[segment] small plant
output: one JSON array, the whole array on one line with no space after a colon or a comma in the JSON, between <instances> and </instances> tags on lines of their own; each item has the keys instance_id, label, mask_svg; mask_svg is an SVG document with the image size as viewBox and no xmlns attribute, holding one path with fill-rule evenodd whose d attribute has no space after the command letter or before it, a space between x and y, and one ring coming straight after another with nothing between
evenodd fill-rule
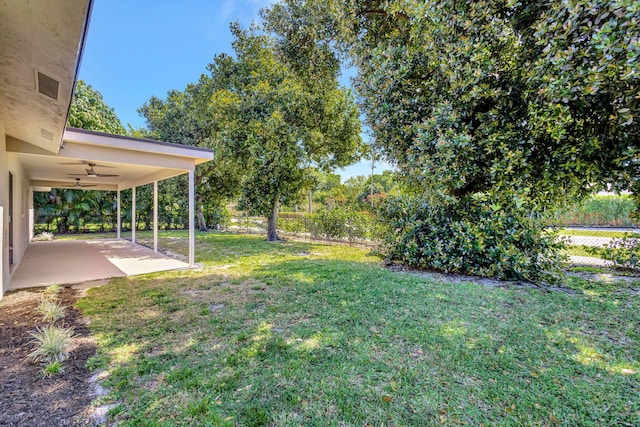
<instances>
[{"instance_id":1,"label":"small plant","mask_svg":"<svg viewBox=\"0 0 640 427\"><path fill-rule=\"evenodd\" d=\"M40 328L39 326L36 331L29 334L34 338L30 343L35 345L36 349L27 356L35 361L44 361L48 363L53 362L60 362L66 359L68 356L71 344L71 339L73 336L73 332L71 329L58 327L54 325L50 325Z\"/></svg>"},{"instance_id":2,"label":"small plant","mask_svg":"<svg viewBox=\"0 0 640 427\"><path fill-rule=\"evenodd\" d=\"M44 321L49 322L54 322L60 319L65 317L64 307L60 306L58 302L51 298L45 295L42 299L36 310L42 315Z\"/></svg>"},{"instance_id":3,"label":"small plant","mask_svg":"<svg viewBox=\"0 0 640 427\"><path fill-rule=\"evenodd\" d=\"M47 232L43 232L35 236L30 240L32 241L50 241L54 240L54 236L53 233Z\"/></svg>"},{"instance_id":4,"label":"small plant","mask_svg":"<svg viewBox=\"0 0 640 427\"><path fill-rule=\"evenodd\" d=\"M59 293L62 289L62 286L61 286L57 284L53 284L49 286L43 291L44 294L51 295L55 295Z\"/></svg>"},{"instance_id":5,"label":"small plant","mask_svg":"<svg viewBox=\"0 0 640 427\"><path fill-rule=\"evenodd\" d=\"M45 378L49 378L59 374L64 373L64 368L63 364L59 361L51 361L43 368L42 368L41 372Z\"/></svg>"}]
</instances>

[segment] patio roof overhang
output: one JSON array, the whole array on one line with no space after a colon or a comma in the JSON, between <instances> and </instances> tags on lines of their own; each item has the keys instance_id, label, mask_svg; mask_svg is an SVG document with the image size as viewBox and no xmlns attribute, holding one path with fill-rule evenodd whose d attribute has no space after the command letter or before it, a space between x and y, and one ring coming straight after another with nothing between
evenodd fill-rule
<instances>
[{"instance_id":1,"label":"patio roof overhang","mask_svg":"<svg viewBox=\"0 0 640 427\"><path fill-rule=\"evenodd\" d=\"M30 185L36 190L46 190L57 187L68 187L74 185L77 177L81 179L81 184L93 185L86 190L123 190L173 177L194 170L196 165L213 160L213 151L203 148L109 134L66 127L61 148L56 154L7 135L7 151L15 154L30 179ZM83 176L91 163L95 165L96 172L115 176L107 177Z\"/></svg>"}]
</instances>

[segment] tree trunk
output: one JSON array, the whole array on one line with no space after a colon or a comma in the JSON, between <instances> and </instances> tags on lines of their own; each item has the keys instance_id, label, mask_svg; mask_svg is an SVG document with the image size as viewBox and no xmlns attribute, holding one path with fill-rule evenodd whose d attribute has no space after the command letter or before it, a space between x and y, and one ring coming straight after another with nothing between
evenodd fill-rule
<instances>
[{"instance_id":1,"label":"tree trunk","mask_svg":"<svg viewBox=\"0 0 640 427\"><path fill-rule=\"evenodd\" d=\"M278 201L276 200L273 207L272 213L268 219L267 236L267 241L276 241L280 240L277 234L276 223L277 219L278 207Z\"/></svg>"},{"instance_id":2,"label":"tree trunk","mask_svg":"<svg viewBox=\"0 0 640 427\"><path fill-rule=\"evenodd\" d=\"M204 216L202 206L202 199L200 196L197 197L196 210L197 227L199 231L208 231L208 230Z\"/></svg>"},{"instance_id":3,"label":"tree trunk","mask_svg":"<svg viewBox=\"0 0 640 427\"><path fill-rule=\"evenodd\" d=\"M67 218L64 218L64 217L60 219L57 226L58 228L58 234L66 234L68 231L68 225Z\"/></svg>"}]
</instances>

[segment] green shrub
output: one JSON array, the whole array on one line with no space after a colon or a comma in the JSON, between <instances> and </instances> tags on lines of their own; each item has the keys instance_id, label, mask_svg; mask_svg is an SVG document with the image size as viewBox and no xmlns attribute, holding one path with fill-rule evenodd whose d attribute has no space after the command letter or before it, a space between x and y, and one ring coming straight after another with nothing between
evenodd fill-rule
<instances>
[{"instance_id":1,"label":"green shrub","mask_svg":"<svg viewBox=\"0 0 640 427\"><path fill-rule=\"evenodd\" d=\"M360 212L340 206L321 209L315 214L310 216L308 227L312 237L333 240L345 240L350 242L367 241L375 241L379 240L382 234L380 225L377 217L368 212Z\"/></svg>"},{"instance_id":2,"label":"green shrub","mask_svg":"<svg viewBox=\"0 0 640 427\"><path fill-rule=\"evenodd\" d=\"M635 203L631 197L627 195L595 195L587 198L575 205L569 206L556 213L553 223L560 226L573 225L598 226L632 226L637 224L632 217L636 209Z\"/></svg>"},{"instance_id":3,"label":"green shrub","mask_svg":"<svg viewBox=\"0 0 640 427\"><path fill-rule=\"evenodd\" d=\"M278 214L277 223L277 229L286 233L298 234L306 232L307 228L308 220L308 214L295 213L297 215L290 215L293 213L286 213L282 214Z\"/></svg>"},{"instance_id":4,"label":"green shrub","mask_svg":"<svg viewBox=\"0 0 640 427\"><path fill-rule=\"evenodd\" d=\"M216 229L224 229L230 225L231 221L231 213L226 207L222 206L217 207L208 209L205 213L206 219L207 224L212 227Z\"/></svg>"},{"instance_id":5,"label":"green shrub","mask_svg":"<svg viewBox=\"0 0 640 427\"><path fill-rule=\"evenodd\" d=\"M349 218L349 214L346 208L340 207L335 207L333 208L328 208L320 209L317 213L313 215L310 228L311 235L316 238L331 239L339 240L348 237L348 232L347 221Z\"/></svg>"},{"instance_id":6,"label":"green shrub","mask_svg":"<svg viewBox=\"0 0 640 427\"><path fill-rule=\"evenodd\" d=\"M278 214L278 218L281 219L303 219L310 214L303 212L279 212Z\"/></svg>"},{"instance_id":7,"label":"green shrub","mask_svg":"<svg viewBox=\"0 0 640 427\"><path fill-rule=\"evenodd\" d=\"M612 267L633 270L640 270L640 234L634 233L629 233L621 238L614 238L607 244L602 247L591 247L587 249L590 253L598 256L612 263Z\"/></svg>"},{"instance_id":8,"label":"green shrub","mask_svg":"<svg viewBox=\"0 0 640 427\"><path fill-rule=\"evenodd\" d=\"M535 281L552 279L554 273L559 271L560 251L563 245L552 231L545 229L542 219L533 214L519 199L507 200L500 203L485 196L436 205L419 198L394 198L386 201L380 211L382 222L388 225L383 245L381 246L382 254L392 261L399 261L412 267L429 269L450 273L469 274L510 280L514 279Z\"/></svg>"}]
</instances>

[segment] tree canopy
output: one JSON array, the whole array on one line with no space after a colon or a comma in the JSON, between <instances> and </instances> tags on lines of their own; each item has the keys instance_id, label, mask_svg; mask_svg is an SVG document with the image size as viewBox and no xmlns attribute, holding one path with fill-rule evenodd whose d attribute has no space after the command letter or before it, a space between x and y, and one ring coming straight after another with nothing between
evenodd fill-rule
<instances>
[{"instance_id":1,"label":"tree canopy","mask_svg":"<svg viewBox=\"0 0 640 427\"><path fill-rule=\"evenodd\" d=\"M68 120L67 125L72 127L109 133L126 136L127 132L113 109L106 104L101 93L93 88L82 80L78 80L75 87Z\"/></svg>"},{"instance_id":2,"label":"tree canopy","mask_svg":"<svg viewBox=\"0 0 640 427\"><path fill-rule=\"evenodd\" d=\"M360 132L360 124L355 103L349 92L338 85L336 70L331 68L331 63L309 63L291 55L286 45L265 34L243 30L237 25L232 25L234 57L224 54L215 57L209 67L210 75L201 79L210 94L209 113L216 128L216 136L235 158L243 171L241 205L250 212L269 218L268 240L278 240L275 221L279 204L291 202L308 180L307 169L312 166L327 171L335 167L343 167L358 159L363 148Z\"/></svg>"},{"instance_id":3,"label":"tree canopy","mask_svg":"<svg viewBox=\"0 0 640 427\"><path fill-rule=\"evenodd\" d=\"M611 183L617 188L633 187L638 177L639 98L637 92L640 67L638 37L640 30L640 5L632 1L523 2L490 0L472 2L405 0L401 1L355 0L345 1L287 0L264 13L271 26L292 42L315 36L347 55L358 70L355 84L369 125L381 150L421 189L434 189L446 196L463 196L486 191L500 192L515 189L548 201L560 193L583 194Z\"/></svg>"}]
</instances>

